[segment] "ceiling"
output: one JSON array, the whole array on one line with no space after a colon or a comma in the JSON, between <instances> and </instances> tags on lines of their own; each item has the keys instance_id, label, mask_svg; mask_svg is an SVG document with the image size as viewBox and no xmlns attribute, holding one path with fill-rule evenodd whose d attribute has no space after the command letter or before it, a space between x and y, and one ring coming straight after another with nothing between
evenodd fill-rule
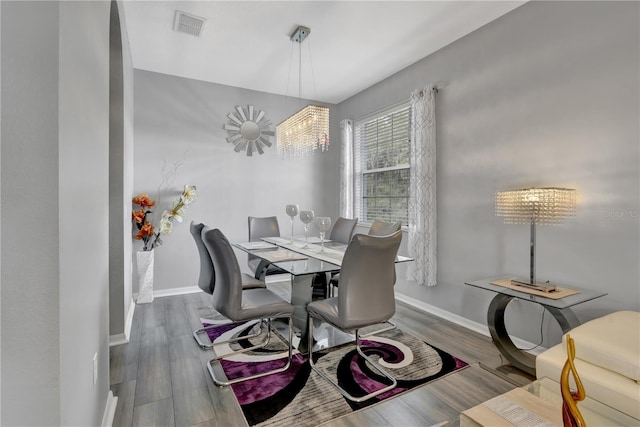
<instances>
[{"instance_id":1,"label":"ceiling","mask_svg":"<svg viewBox=\"0 0 640 427\"><path fill-rule=\"evenodd\" d=\"M124 0L124 12L134 68L271 93L305 98L336 104L384 79L521 5L526 1L238 1L158 1ZM173 26L176 10L207 19L200 37L174 31ZM312 29L307 39L301 44L290 42L290 36L300 24ZM303 56L299 66L299 48ZM299 87L298 74L303 76Z\"/></svg>"}]
</instances>

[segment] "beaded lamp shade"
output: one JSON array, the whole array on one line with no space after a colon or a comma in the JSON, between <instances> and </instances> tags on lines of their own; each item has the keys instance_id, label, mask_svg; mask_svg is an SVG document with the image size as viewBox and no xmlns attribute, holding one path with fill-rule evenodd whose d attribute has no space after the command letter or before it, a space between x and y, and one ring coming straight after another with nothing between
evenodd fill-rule
<instances>
[{"instance_id":1,"label":"beaded lamp shade","mask_svg":"<svg viewBox=\"0 0 640 427\"><path fill-rule=\"evenodd\" d=\"M574 215L576 206L576 190L572 189L548 187L550 188L533 188L505 191L496 193L495 205L496 215L504 217L504 222L512 224L529 224L533 222L540 224L556 224L561 222L566 218Z\"/></svg>"},{"instance_id":2,"label":"beaded lamp shade","mask_svg":"<svg viewBox=\"0 0 640 427\"><path fill-rule=\"evenodd\" d=\"M576 190L564 188L548 187L546 188L531 188L497 192L495 199L495 211L497 216L502 216L505 223L518 224L530 224L531 229L530 238L530 273L529 280L511 280L512 285L527 286L546 292L553 292L557 286L547 283L541 284L536 282L535 267L535 256L536 224L544 224L549 225L558 224L575 213L576 203Z\"/></svg>"}]
</instances>

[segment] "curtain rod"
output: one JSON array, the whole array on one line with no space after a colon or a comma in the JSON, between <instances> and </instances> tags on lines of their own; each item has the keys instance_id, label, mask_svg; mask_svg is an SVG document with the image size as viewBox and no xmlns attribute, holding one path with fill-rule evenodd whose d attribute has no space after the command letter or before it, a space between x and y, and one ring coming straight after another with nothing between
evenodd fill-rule
<instances>
[{"instance_id":1,"label":"curtain rod","mask_svg":"<svg viewBox=\"0 0 640 427\"><path fill-rule=\"evenodd\" d=\"M378 115L384 112L401 106L405 104L410 104L410 99L408 98L403 100L397 101L375 111L369 113L357 119L353 119L353 123L364 121L370 118ZM439 93L439 89L437 86L433 86L433 93ZM420 90L420 96L424 96L423 90Z\"/></svg>"},{"instance_id":2,"label":"curtain rod","mask_svg":"<svg viewBox=\"0 0 640 427\"><path fill-rule=\"evenodd\" d=\"M439 94L439 88L435 86L433 86L432 91L437 94L438 92ZM424 95L424 91L422 89L419 93L421 97L422 96Z\"/></svg>"}]
</instances>

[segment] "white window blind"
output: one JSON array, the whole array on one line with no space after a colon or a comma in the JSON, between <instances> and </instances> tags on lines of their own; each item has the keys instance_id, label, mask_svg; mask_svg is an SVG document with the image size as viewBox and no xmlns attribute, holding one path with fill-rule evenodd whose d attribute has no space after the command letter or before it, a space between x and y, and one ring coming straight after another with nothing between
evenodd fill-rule
<instances>
[{"instance_id":1,"label":"white window blind","mask_svg":"<svg viewBox=\"0 0 640 427\"><path fill-rule=\"evenodd\" d=\"M409 161L411 125L411 108L409 103L405 102L369 116L355 123L354 142L355 212L361 222L371 223L376 220L390 222L401 221L405 227L408 223L408 208L410 168Z\"/></svg>"}]
</instances>

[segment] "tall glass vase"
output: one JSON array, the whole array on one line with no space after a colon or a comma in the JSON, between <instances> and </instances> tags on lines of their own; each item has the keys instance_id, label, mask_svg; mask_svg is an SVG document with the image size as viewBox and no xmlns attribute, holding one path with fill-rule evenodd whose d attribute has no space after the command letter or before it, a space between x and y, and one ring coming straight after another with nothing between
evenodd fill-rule
<instances>
[{"instance_id":1,"label":"tall glass vase","mask_svg":"<svg viewBox=\"0 0 640 427\"><path fill-rule=\"evenodd\" d=\"M137 304L152 303L154 298L153 291L153 281L154 259L154 250L148 251L138 251L136 254L138 281L138 296L136 302Z\"/></svg>"}]
</instances>

